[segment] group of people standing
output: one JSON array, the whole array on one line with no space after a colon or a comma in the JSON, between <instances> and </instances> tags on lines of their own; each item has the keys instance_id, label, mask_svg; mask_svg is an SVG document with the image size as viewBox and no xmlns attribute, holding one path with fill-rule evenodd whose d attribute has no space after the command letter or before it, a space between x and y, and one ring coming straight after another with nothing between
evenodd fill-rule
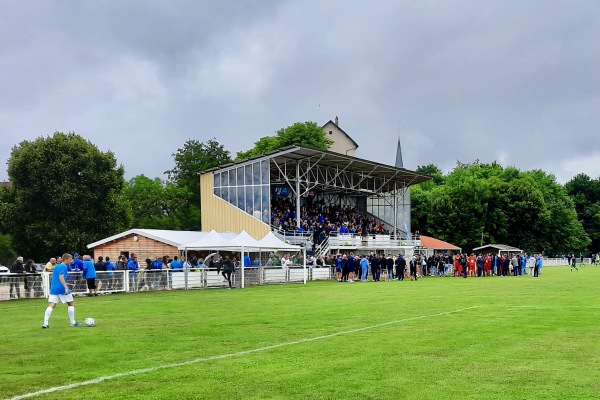
<instances>
[{"instance_id":1,"label":"group of people standing","mask_svg":"<svg viewBox=\"0 0 600 400\"><path fill-rule=\"evenodd\" d=\"M328 260L327 264L335 266L336 279L341 282L367 281L369 273L375 282L383 280L388 281L394 279L402 281L407 277L412 281L424 276L456 276L463 277L508 276L530 275L538 278L543 266L543 260L541 255L516 254L508 255L442 254L432 255L428 257L422 254L416 254L407 259L402 255L394 256L381 254L355 255L351 251L349 255L339 253Z\"/></svg>"},{"instance_id":2,"label":"group of people standing","mask_svg":"<svg viewBox=\"0 0 600 400\"><path fill-rule=\"evenodd\" d=\"M513 254L499 255L493 254L480 255L470 254L457 254L453 256L453 276L461 276L465 278L469 276L473 277L498 276L519 276L528 274L534 277L538 277L543 266L543 257L539 254L530 255L526 254ZM526 269L529 268L529 273Z\"/></svg>"}]
</instances>

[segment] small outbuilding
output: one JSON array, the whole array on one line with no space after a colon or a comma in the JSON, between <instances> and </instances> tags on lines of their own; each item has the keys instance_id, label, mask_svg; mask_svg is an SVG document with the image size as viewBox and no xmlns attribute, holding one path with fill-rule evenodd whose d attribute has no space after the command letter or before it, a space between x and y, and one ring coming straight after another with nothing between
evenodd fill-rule
<instances>
[{"instance_id":1,"label":"small outbuilding","mask_svg":"<svg viewBox=\"0 0 600 400\"><path fill-rule=\"evenodd\" d=\"M432 237L421 235L420 238L421 243L420 250L428 256L433 255L437 253L443 252L445 253L450 252L455 253L459 253L463 250L459 247L444 241Z\"/></svg>"},{"instance_id":2,"label":"small outbuilding","mask_svg":"<svg viewBox=\"0 0 600 400\"><path fill-rule=\"evenodd\" d=\"M472 249L474 253L483 254L495 254L499 256L506 255L511 255L517 253L523 253L523 250L512 246L501 244L488 244L483 246Z\"/></svg>"},{"instance_id":3,"label":"small outbuilding","mask_svg":"<svg viewBox=\"0 0 600 400\"><path fill-rule=\"evenodd\" d=\"M90 244L86 247L94 252L94 259L102 255L105 259L108 255L114 263L118 260L118 256L123 255L129 258L133 253L137 256L142 266L145 259L149 258L153 260L157 257L170 259L179 254L178 247L185 244L194 242L201 239L208 234L208 232L163 230L153 229L131 229ZM234 237L235 233L227 234L228 238Z\"/></svg>"}]
</instances>

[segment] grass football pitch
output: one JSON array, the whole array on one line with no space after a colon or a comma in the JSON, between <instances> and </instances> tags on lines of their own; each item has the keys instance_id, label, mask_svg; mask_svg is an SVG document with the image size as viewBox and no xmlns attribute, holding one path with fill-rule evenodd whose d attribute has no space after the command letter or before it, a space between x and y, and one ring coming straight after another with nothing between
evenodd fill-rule
<instances>
[{"instance_id":1,"label":"grass football pitch","mask_svg":"<svg viewBox=\"0 0 600 400\"><path fill-rule=\"evenodd\" d=\"M47 330L40 329L46 300L20 300L0 303L0 398L79 399L362 399L600 399L600 268L583 266L579 272L570 272L568 267L545 267L540 278L523 277L459 278L424 278L417 281L366 283L311 282L307 285L280 285L231 290L208 290L135 293L76 299L76 317L80 321L89 316L97 319L97 327L70 328L65 305L57 305Z\"/></svg>"}]
</instances>

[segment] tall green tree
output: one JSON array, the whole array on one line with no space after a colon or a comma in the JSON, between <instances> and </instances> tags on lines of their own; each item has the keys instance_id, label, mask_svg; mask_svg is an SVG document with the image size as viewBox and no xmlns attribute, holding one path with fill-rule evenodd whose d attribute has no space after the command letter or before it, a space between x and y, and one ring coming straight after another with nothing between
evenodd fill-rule
<instances>
[{"instance_id":1,"label":"tall green tree","mask_svg":"<svg viewBox=\"0 0 600 400\"><path fill-rule=\"evenodd\" d=\"M219 143L214 138L204 142L193 139L187 140L182 147L172 154L175 162L174 168L165 172L170 182L181 188L187 188L191 194L189 201L190 206L200 207L200 190L199 175L202 171L232 162L230 152L225 149L224 146ZM200 222L198 219L195 229L197 230Z\"/></svg>"},{"instance_id":2,"label":"tall green tree","mask_svg":"<svg viewBox=\"0 0 600 400\"><path fill-rule=\"evenodd\" d=\"M158 178L151 179L143 175L138 175L126 183L124 194L131 209L132 220L131 226L137 228L169 229L174 230L198 230L200 221L199 206L192 202L192 192L187 187L180 187L170 182L164 182Z\"/></svg>"},{"instance_id":3,"label":"tall green tree","mask_svg":"<svg viewBox=\"0 0 600 400\"><path fill-rule=\"evenodd\" d=\"M254 147L250 150L237 153L237 159L245 159L256 156L259 156L286 146L293 145L302 145L322 150L328 150L333 143L325 134L322 128L315 122L308 121L304 122L297 122L287 127L279 129L275 136L268 136L262 137L256 142Z\"/></svg>"},{"instance_id":4,"label":"tall green tree","mask_svg":"<svg viewBox=\"0 0 600 400\"><path fill-rule=\"evenodd\" d=\"M468 250L485 243L502 243L517 246L528 251L543 251L547 253L561 253L585 249L590 241L577 218L573 203L562 186L557 183L554 177L541 171L522 172L512 167L504 168L496 163L484 164L477 161L472 164L457 164L456 168L444 177L418 185L412 191L413 199L412 203L413 229L448 241ZM438 174L435 168L427 167L427 173Z\"/></svg>"},{"instance_id":5,"label":"tall green tree","mask_svg":"<svg viewBox=\"0 0 600 400\"><path fill-rule=\"evenodd\" d=\"M85 251L87 244L116 233L127 227L129 223L127 209L122 197L124 168L118 165L113 153L100 151L94 144L73 132L67 133L55 132L52 136L41 137L33 141L24 141L13 148L8 163L8 174L13 186L11 190L15 200L9 211L9 229L16 250L25 257L41 259L67 251Z\"/></svg>"},{"instance_id":6,"label":"tall green tree","mask_svg":"<svg viewBox=\"0 0 600 400\"><path fill-rule=\"evenodd\" d=\"M600 253L600 177L593 179L587 175L582 173L577 175L564 185L567 191L574 203L578 218L581 222L586 232L591 240L589 250L594 253Z\"/></svg>"}]
</instances>

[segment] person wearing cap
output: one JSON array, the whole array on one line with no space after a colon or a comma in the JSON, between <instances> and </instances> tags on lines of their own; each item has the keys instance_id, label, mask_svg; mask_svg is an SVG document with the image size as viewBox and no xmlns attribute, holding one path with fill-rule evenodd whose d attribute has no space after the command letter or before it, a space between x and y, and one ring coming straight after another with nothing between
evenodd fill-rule
<instances>
[{"instance_id":1,"label":"person wearing cap","mask_svg":"<svg viewBox=\"0 0 600 400\"><path fill-rule=\"evenodd\" d=\"M83 269L83 261L78 253L74 253L73 257L73 265L71 268L70 264L68 267L70 272L71 270L78 271L82 271Z\"/></svg>"},{"instance_id":2,"label":"person wearing cap","mask_svg":"<svg viewBox=\"0 0 600 400\"><path fill-rule=\"evenodd\" d=\"M10 298L20 298L20 283L21 277L10 277ZM24 274L23 257L18 257L15 261L10 268L10 272L14 274Z\"/></svg>"}]
</instances>

